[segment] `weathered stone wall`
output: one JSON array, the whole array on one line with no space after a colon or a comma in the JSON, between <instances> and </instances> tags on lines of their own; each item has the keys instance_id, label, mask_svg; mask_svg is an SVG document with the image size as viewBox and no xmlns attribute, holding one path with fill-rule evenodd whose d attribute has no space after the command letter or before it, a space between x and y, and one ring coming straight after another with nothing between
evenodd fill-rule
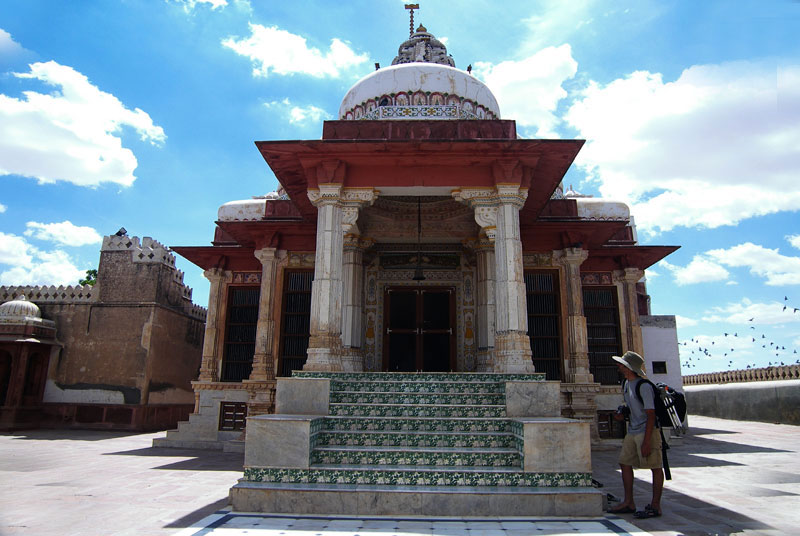
<instances>
[{"instance_id":1,"label":"weathered stone wall","mask_svg":"<svg viewBox=\"0 0 800 536\"><path fill-rule=\"evenodd\" d=\"M800 425L800 380L778 380L747 383L736 383L709 385L686 385L685 392L689 414L694 414L729 419Z\"/></svg>"},{"instance_id":2,"label":"weathered stone wall","mask_svg":"<svg viewBox=\"0 0 800 536\"><path fill-rule=\"evenodd\" d=\"M200 365L206 310L191 303L191 290L183 284L183 274L174 267L175 259L168 249L150 238L122 237L113 236L104 238L98 270L98 281L94 287L0 287L0 303L23 294L40 307L43 318L55 321L57 341L63 346L51 355L44 398L46 421L64 424L142 429L155 429L173 426L190 412L195 399L190 381L197 378Z\"/></svg>"}]
</instances>

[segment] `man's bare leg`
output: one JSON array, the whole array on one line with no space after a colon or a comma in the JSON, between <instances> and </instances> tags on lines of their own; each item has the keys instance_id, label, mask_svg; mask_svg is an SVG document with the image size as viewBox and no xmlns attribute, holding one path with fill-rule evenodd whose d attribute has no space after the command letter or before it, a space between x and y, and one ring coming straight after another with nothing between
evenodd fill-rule
<instances>
[{"instance_id":1,"label":"man's bare leg","mask_svg":"<svg viewBox=\"0 0 800 536\"><path fill-rule=\"evenodd\" d=\"M635 510L635 502L633 496L633 487L634 475L632 466L620 464L624 491L624 498L623 502L613 509L608 511L611 513L622 512L629 512Z\"/></svg>"}]
</instances>

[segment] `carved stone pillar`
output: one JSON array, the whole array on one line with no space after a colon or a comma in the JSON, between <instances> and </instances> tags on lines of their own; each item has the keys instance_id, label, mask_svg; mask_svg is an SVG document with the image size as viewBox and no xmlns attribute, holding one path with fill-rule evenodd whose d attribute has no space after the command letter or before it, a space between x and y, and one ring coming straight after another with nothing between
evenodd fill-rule
<instances>
[{"instance_id":1,"label":"carved stone pillar","mask_svg":"<svg viewBox=\"0 0 800 536\"><path fill-rule=\"evenodd\" d=\"M357 230L355 226L360 206L374 202L376 191L372 189L343 189L340 183L321 183L318 190L309 190L308 194L309 198L318 210L316 251L315 256L315 276L312 285L312 296L308 358L303 370L334 371L342 371L342 326L344 233Z\"/></svg>"},{"instance_id":2,"label":"carved stone pillar","mask_svg":"<svg viewBox=\"0 0 800 536\"><path fill-rule=\"evenodd\" d=\"M213 382L218 381L218 367L219 357L218 353L219 339L224 328L224 319L219 317L219 303L225 299L224 293L225 289L225 280L230 276L230 272L215 268L204 270L204 275L210 282L210 288L204 338L203 351L199 377L198 381Z\"/></svg>"},{"instance_id":3,"label":"carved stone pillar","mask_svg":"<svg viewBox=\"0 0 800 536\"><path fill-rule=\"evenodd\" d=\"M519 218L519 212L526 200L527 190L514 183L498 183L494 189L462 189L452 192L453 197L474 209L476 221L490 240L494 238L495 268L495 317L494 372L529 373L535 371L531 359L530 341L527 332L527 312Z\"/></svg>"},{"instance_id":4,"label":"carved stone pillar","mask_svg":"<svg viewBox=\"0 0 800 536\"><path fill-rule=\"evenodd\" d=\"M572 383L590 383L594 381L589 369L587 324L584 314L580 266L588 257L588 251L578 248L569 248L554 252L554 260L564 268L567 310L567 342L568 352L565 370L565 381Z\"/></svg>"},{"instance_id":5,"label":"carved stone pillar","mask_svg":"<svg viewBox=\"0 0 800 536\"><path fill-rule=\"evenodd\" d=\"M274 321L273 317L276 261L276 248L262 248L254 252L255 257L262 263L262 269L259 304L256 333L256 340L252 371L249 380L271 381L275 380L274 367L273 345L274 339Z\"/></svg>"},{"instance_id":6,"label":"carved stone pillar","mask_svg":"<svg viewBox=\"0 0 800 536\"><path fill-rule=\"evenodd\" d=\"M363 280L364 271L363 264L363 253L366 242L361 239L357 234L347 234L344 239L343 274L343 298L342 341L343 346L342 365L344 370L350 372L360 372L364 369L362 348Z\"/></svg>"},{"instance_id":7,"label":"carved stone pillar","mask_svg":"<svg viewBox=\"0 0 800 536\"><path fill-rule=\"evenodd\" d=\"M614 272L614 278L622 284L622 300L621 309L624 316L624 323L626 330L626 336L623 342L625 351L631 350L643 356L643 342L641 328L639 321L639 317L636 284L641 280L644 275L643 271L637 268L625 268L624 271L618 271Z\"/></svg>"},{"instance_id":8,"label":"carved stone pillar","mask_svg":"<svg viewBox=\"0 0 800 536\"><path fill-rule=\"evenodd\" d=\"M478 372L494 371L495 319L495 259L494 244L484 233L476 243L477 273L477 359L476 367Z\"/></svg>"},{"instance_id":9,"label":"carved stone pillar","mask_svg":"<svg viewBox=\"0 0 800 536\"><path fill-rule=\"evenodd\" d=\"M527 311L519 217L519 211L524 204L528 191L512 185L497 185L498 202L497 206L496 223L495 253L496 279L495 288L496 306L495 371L528 373L534 371L531 356L530 342L527 332Z\"/></svg>"}]
</instances>

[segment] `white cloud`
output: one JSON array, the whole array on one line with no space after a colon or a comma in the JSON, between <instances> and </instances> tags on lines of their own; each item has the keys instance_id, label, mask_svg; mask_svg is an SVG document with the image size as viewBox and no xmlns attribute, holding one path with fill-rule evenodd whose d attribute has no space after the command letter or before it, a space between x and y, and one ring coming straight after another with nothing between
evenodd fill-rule
<instances>
[{"instance_id":1,"label":"white cloud","mask_svg":"<svg viewBox=\"0 0 800 536\"><path fill-rule=\"evenodd\" d=\"M686 317L679 315L675 315L677 326L679 328L685 328L695 326L699 323L692 318Z\"/></svg>"},{"instance_id":2,"label":"white cloud","mask_svg":"<svg viewBox=\"0 0 800 536\"><path fill-rule=\"evenodd\" d=\"M222 41L222 45L231 49L241 56L247 57L253 62L253 77L267 77L271 72L281 75L305 74L320 78L325 76L338 77L342 71L361 64L368 60L368 55L355 53L348 44L337 38L332 38L330 48L326 52L309 46L305 38L274 26L268 27L257 24L250 23L251 36L240 39L230 37Z\"/></svg>"},{"instance_id":3,"label":"white cloud","mask_svg":"<svg viewBox=\"0 0 800 536\"><path fill-rule=\"evenodd\" d=\"M715 282L727 280L730 275L728 271L719 264L701 255L696 255L689 264L683 267L671 264L663 259L658 265L668 269L673 275L677 284L681 286L691 284Z\"/></svg>"},{"instance_id":4,"label":"white cloud","mask_svg":"<svg viewBox=\"0 0 800 536\"><path fill-rule=\"evenodd\" d=\"M562 86L565 81L573 77L577 71L577 62L572 58L570 45L566 44L558 47L547 47L519 61L505 61L495 65L487 62L476 62L474 73L488 85L497 99L502 116L514 118L519 126L535 128L537 137L557 137L554 130L559 121L555 114L559 101L567 96L567 92Z\"/></svg>"},{"instance_id":5,"label":"white cloud","mask_svg":"<svg viewBox=\"0 0 800 536\"><path fill-rule=\"evenodd\" d=\"M0 232L0 264L9 266L10 268L0 272L0 284L5 285L74 285L85 276L85 269L79 269L67 253L61 250L48 251L42 251L29 244L24 238L14 235Z\"/></svg>"},{"instance_id":6,"label":"white cloud","mask_svg":"<svg viewBox=\"0 0 800 536\"><path fill-rule=\"evenodd\" d=\"M33 259L33 249L24 238L11 234L0 232L0 264L6 264L14 266L26 266L30 265Z\"/></svg>"},{"instance_id":7,"label":"white cloud","mask_svg":"<svg viewBox=\"0 0 800 536\"><path fill-rule=\"evenodd\" d=\"M702 320L708 322L725 322L750 326L770 325L800 322L800 313L793 313L791 308L784 309L784 304L779 302L761 303L755 303L744 297L740 302L729 304L723 307L712 308Z\"/></svg>"},{"instance_id":8,"label":"white cloud","mask_svg":"<svg viewBox=\"0 0 800 536\"><path fill-rule=\"evenodd\" d=\"M293 105L287 97L280 101L272 101L264 103L266 108L276 110L287 117L291 124L300 125L310 123L318 124L322 120L333 117L323 109L313 105L309 105L304 107Z\"/></svg>"},{"instance_id":9,"label":"white cloud","mask_svg":"<svg viewBox=\"0 0 800 536\"><path fill-rule=\"evenodd\" d=\"M751 62L737 62L718 65L690 66L675 82L664 82L661 74L639 71L605 85L591 82L567 112L564 119L588 141L575 162L597 181L602 196L628 202L636 215L639 229L649 234L678 227L715 227L734 224L753 216L800 209L800 192L795 185L800 164L800 81L800 67Z\"/></svg>"},{"instance_id":10,"label":"white cloud","mask_svg":"<svg viewBox=\"0 0 800 536\"><path fill-rule=\"evenodd\" d=\"M25 91L23 100L0 94L0 175L16 174L37 179L42 183L65 181L81 186L96 186L107 181L129 187L135 180L134 172L138 162L132 151L123 147L119 132L125 126L134 128L142 140L157 144L162 143L166 137L162 128L154 124L149 115L141 109L128 110L116 97L97 88L82 74L71 67L49 62L31 64L29 73L14 73L17 78L37 80L58 89L49 94Z\"/></svg>"},{"instance_id":11,"label":"white cloud","mask_svg":"<svg viewBox=\"0 0 800 536\"><path fill-rule=\"evenodd\" d=\"M529 29L529 34L523 45L525 49L534 51L539 50L549 45L560 45L567 42L571 36L581 28L592 23L591 11L596 4L596 0L574 0L567 2L560 0L547 0L543 2L537 2L535 14L522 21Z\"/></svg>"},{"instance_id":12,"label":"white cloud","mask_svg":"<svg viewBox=\"0 0 800 536\"><path fill-rule=\"evenodd\" d=\"M765 278L765 284L771 286L800 285L800 257L792 257L781 255L777 249L770 249L749 242L727 249L721 249L711 250L705 253L707 257L721 264L731 267L747 267L751 274Z\"/></svg>"},{"instance_id":13,"label":"white cloud","mask_svg":"<svg viewBox=\"0 0 800 536\"><path fill-rule=\"evenodd\" d=\"M27 229L23 235L38 239L52 241L58 244L77 247L90 244L98 244L102 242L102 237L96 230L91 227L85 226L77 226L68 221L48 224L30 221L26 223Z\"/></svg>"},{"instance_id":14,"label":"white cloud","mask_svg":"<svg viewBox=\"0 0 800 536\"><path fill-rule=\"evenodd\" d=\"M0 213L2 213L6 212L7 208L7 206L0 203Z\"/></svg>"},{"instance_id":15,"label":"white cloud","mask_svg":"<svg viewBox=\"0 0 800 536\"><path fill-rule=\"evenodd\" d=\"M786 236L786 240L795 248L800 249L800 234L798 235L792 235Z\"/></svg>"},{"instance_id":16,"label":"white cloud","mask_svg":"<svg viewBox=\"0 0 800 536\"><path fill-rule=\"evenodd\" d=\"M21 45L16 42L8 32L0 28L0 57L5 56L14 56L26 50Z\"/></svg>"},{"instance_id":17,"label":"white cloud","mask_svg":"<svg viewBox=\"0 0 800 536\"><path fill-rule=\"evenodd\" d=\"M227 6L228 4L227 0L173 0L177 3L182 5L184 9L187 13L191 11L199 4L206 4L213 10Z\"/></svg>"}]
</instances>

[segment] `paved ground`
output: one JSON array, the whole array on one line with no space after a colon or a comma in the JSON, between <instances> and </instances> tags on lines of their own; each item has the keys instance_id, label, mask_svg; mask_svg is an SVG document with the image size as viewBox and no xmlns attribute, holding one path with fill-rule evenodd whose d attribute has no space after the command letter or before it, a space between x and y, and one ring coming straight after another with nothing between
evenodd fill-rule
<instances>
[{"instance_id":1,"label":"paved ground","mask_svg":"<svg viewBox=\"0 0 800 536\"><path fill-rule=\"evenodd\" d=\"M82 431L34 431L0 436L0 535L159 535L248 535L363 534L467 534L472 536L493 534L636 533L637 528L655 535L758 534L800 534L800 427L717 419L693 416L691 434L670 451L673 480L668 482L663 502L664 515L658 519L634 520L632 516L609 516L595 520L484 520L477 524L441 526L428 519L421 526L413 521L388 520L393 528L374 520L296 519L289 516L260 517L217 514L227 504L227 492L241 474L242 456L209 451L151 448L150 441L164 434L130 434ZM620 497L622 493L616 462L617 447L606 443L594 449L595 478L605 484L603 490ZM649 472L636 472L637 505L642 508L649 500Z\"/></svg>"}]
</instances>

